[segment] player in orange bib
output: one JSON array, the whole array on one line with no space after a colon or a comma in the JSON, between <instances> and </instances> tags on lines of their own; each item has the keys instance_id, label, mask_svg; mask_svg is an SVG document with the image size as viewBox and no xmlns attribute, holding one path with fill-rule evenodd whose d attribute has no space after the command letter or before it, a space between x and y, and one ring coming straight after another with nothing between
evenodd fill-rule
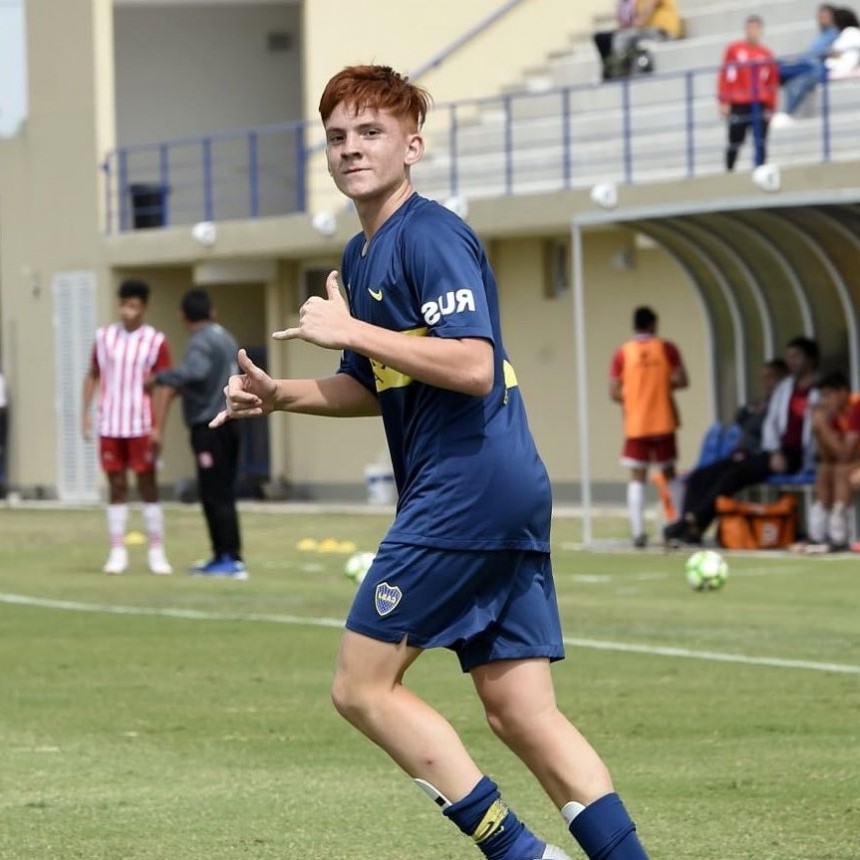
<instances>
[{"instance_id":1,"label":"player in orange bib","mask_svg":"<svg viewBox=\"0 0 860 860\"><path fill-rule=\"evenodd\" d=\"M624 442L621 463L631 469L627 490L627 501L634 546L641 548L648 544L644 526L645 484L649 464L661 469L676 509L680 509L680 489L675 470L677 451L675 432L680 422L673 396L673 390L688 387L688 378L680 352L675 344L656 336L658 317L651 308L643 306L634 310L633 321L634 336L620 347L613 356L610 373L610 397L622 405L624 420Z\"/></svg>"}]
</instances>

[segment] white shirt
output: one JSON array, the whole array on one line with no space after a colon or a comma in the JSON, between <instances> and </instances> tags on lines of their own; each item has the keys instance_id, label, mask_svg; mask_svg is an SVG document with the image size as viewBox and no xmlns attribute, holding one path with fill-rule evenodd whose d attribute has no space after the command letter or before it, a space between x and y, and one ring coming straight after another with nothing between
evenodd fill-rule
<instances>
[{"instance_id":1,"label":"white shirt","mask_svg":"<svg viewBox=\"0 0 860 860\"><path fill-rule=\"evenodd\" d=\"M164 334L149 325L143 325L130 333L119 322L97 330L93 352L93 361L99 372L99 435L104 437L123 438L146 436L151 432L152 420L150 395L143 388L150 374L167 366L169 362Z\"/></svg>"},{"instance_id":2,"label":"white shirt","mask_svg":"<svg viewBox=\"0 0 860 860\"><path fill-rule=\"evenodd\" d=\"M828 57L825 61L830 79L837 79L847 77L860 68L860 28L854 27L848 27L841 31L829 50L838 56Z\"/></svg>"}]
</instances>

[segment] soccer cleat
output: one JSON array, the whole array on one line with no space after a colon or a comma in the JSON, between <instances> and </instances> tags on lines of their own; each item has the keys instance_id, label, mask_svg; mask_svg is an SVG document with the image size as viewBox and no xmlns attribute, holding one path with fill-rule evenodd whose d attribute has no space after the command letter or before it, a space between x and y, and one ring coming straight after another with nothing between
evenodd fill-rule
<instances>
[{"instance_id":1,"label":"soccer cleat","mask_svg":"<svg viewBox=\"0 0 860 860\"><path fill-rule=\"evenodd\" d=\"M172 567L167 559L162 547L151 547L148 552L148 566L151 573L155 575L170 575L173 571Z\"/></svg>"},{"instance_id":2,"label":"soccer cleat","mask_svg":"<svg viewBox=\"0 0 860 860\"><path fill-rule=\"evenodd\" d=\"M543 854L536 860L573 860L564 850L557 846L546 844Z\"/></svg>"},{"instance_id":3,"label":"soccer cleat","mask_svg":"<svg viewBox=\"0 0 860 860\"><path fill-rule=\"evenodd\" d=\"M213 558L208 560L199 560L195 562L189 567L188 571L191 575L196 574L204 573L209 566L216 563L217 559Z\"/></svg>"},{"instance_id":4,"label":"soccer cleat","mask_svg":"<svg viewBox=\"0 0 860 860\"><path fill-rule=\"evenodd\" d=\"M119 575L125 572L128 566L128 551L123 547L113 547L103 568L103 573L111 575Z\"/></svg>"},{"instance_id":5,"label":"soccer cleat","mask_svg":"<svg viewBox=\"0 0 860 860\"><path fill-rule=\"evenodd\" d=\"M240 580L246 580L249 575L242 561L223 554L219 559L214 559L201 567L192 569L192 572L198 575L229 578Z\"/></svg>"},{"instance_id":6,"label":"soccer cleat","mask_svg":"<svg viewBox=\"0 0 860 860\"><path fill-rule=\"evenodd\" d=\"M634 548L641 549L646 548L648 543L648 539L647 535L643 533L639 535L634 536L632 540L632 544Z\"/></svg>"}]
</instances>

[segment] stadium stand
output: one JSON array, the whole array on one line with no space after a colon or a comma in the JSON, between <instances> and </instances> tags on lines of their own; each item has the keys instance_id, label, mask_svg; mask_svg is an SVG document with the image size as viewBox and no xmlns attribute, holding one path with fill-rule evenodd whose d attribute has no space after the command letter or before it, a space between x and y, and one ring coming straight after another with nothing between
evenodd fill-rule
<instances>
[{"instance_id":1,"label":"stadium stand","mask_svg":"<svg viewBox=\"0 0 860 860\"><path fill-rule=\"evenodd\" d=\"M506 193L538 192L602 181L654 181L723 171L724 124L716 109L715 78L725 44L736 36L751 6L738 0L717 4L688 0L683 6L686 39L649 45L656 64L656 73L600 84L600 63L588 32L574 35L568 50L549 57L543 65L525 70L521 80L505 89L501 99L474 104L473 114L457 123L455 159L459 193L472 197ZM810 99L798 124L771 135L769 160L785 166L822 161L822 136L828 137L824 160L853 158L857 151L851 130L860 118L860 81L860 77L830 83L826 98L819 91ZM814 5L800 0L763 0L754 8L765 20L765 43L780 57L802 52L814 31ZM452 154L445 146L452 130L435 130L436 140L418 174L424 193L443 196L450 181ZM823 108L829 114L826 131L821 116ZM564 165L566 147L572 163Z\"/></svg>"}]
</instances>

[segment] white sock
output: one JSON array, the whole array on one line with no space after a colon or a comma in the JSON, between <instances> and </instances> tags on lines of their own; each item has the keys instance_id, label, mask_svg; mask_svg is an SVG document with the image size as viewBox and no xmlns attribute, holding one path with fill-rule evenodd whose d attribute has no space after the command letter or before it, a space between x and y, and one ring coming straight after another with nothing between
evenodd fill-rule
<instances>
[{"instance_id":1,"label":"white sock","mask_svg":"<svg viewBox=\"0 0 860 860\"><path fill-rule=\"evenodd\" d=\"M672 503L676 513L676 519L682 516L683 503L685 490L685 484L677 476L668 482L668 488Z\"/></svg>"},{"instance_id":2,"label":"white sock","mask_svg":"<svg viewBox=\"0 0 860 860\"><path fill-rule=\"evenodd\" d=\"M627 486L627 505L633 536L637 537L644 534L644 502L645 496L644 487L644 483L637 481L630 481Z\"/></svg>"},{"instance_id":3,"label":"white sock","mask_svg":"<svg viewBox=\"0 0 860 860\"><path fill-rule=\"evenodd\" d=\"M164 534L164 523L163 510L159 502L154 503L143 503L142 508L143 516L149 539L149 545L153 548L159 548L163 546Z\"/></svg>"},{"instance_id":4,"label":"white sock","mask_svg":"<svg viewBox=\"0 0 860 860\"><path fill-rule=\"evenodd\" d=\"M826 538L828 515L828 511L820 501L815 501L809 510L808 521L808 536L810 541L814 543L823 543Z\"/></svg>"},{"instance_id":5,"label":"white sock","mask_svg":"<svg viewBox=\"0 0 860 860\"><path fill-rule=\"evenodd\" d=\"M562 807L561 814L568 828L569 829L572 822L586 807L582 804L575 801L570 801Z\"/></svg>"},{"instance_id":6,"label":"white sock","mask_svg":"<svg viewBox=\"0 0 860 860\"><path fill-rule=\"evenodd\" d=\"M108 529L110 540L110 544L112 548L121 547L125 546L125 534L128 516L128 504L109 504L107 507L107 515Z\"/></svg>"},{"instance_id":7,"label":"white sock","mask_svg":"<svg viewBox=\"0 0 860 860\"><path fill-rule=\"evenodd\" d=\"M842 546L848 543L847 513L845 503L839 501L834 503L828 519L828 534L832 543Z\"/></svg>"}]
</instances>

